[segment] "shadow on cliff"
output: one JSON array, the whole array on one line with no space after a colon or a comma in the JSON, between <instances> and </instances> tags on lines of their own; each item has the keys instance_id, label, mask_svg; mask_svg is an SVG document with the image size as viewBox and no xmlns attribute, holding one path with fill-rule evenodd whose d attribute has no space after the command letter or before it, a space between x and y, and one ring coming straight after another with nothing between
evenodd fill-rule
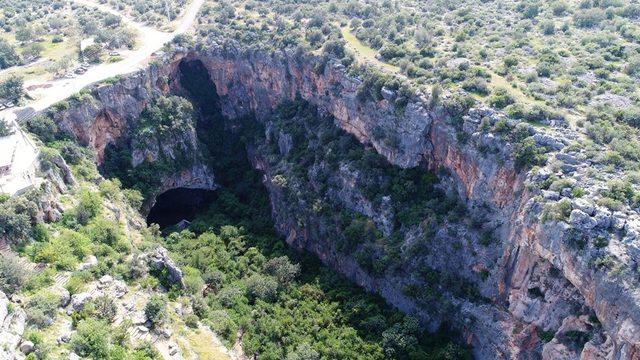
<instances>
[{"instance_id":1,"label":"shadow on cliff","mask_svg":"<svg viewBox=\"0 0 640 360\"><path fill-rule=\"evenodd\" d=\"M199 60L184 60L179 63L177 78L181 95L189 99L197 113L196 132L200 145L201 157L215 175L215 181L225 192L178 188L169 190L157 196L156 201L147 218L148 224L155 223L164 229L183 220L191 221L196 215L204 213L213 202L225 202L219 198L232 196L249 209L253 209L257 214L244 214L236 219L256 217L265 219L264 229L270 232L273 226L266 219L270 216L268 194L262 183L262 175L251 166L247 150L247 130L263 131L253 118L245 118L232 121L223 116L220 107L220 103L215 84L211 81L207 70Z\"/></svg>"}]
</instances>

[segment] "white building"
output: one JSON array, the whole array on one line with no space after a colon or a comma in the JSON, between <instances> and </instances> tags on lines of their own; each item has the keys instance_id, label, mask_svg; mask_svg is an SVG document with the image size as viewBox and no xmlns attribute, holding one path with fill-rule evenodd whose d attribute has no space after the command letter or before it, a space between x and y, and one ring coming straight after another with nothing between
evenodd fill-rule
<instances>
[{"instance_id":1,"label":"white building","mask_svg":"<svg viewBox=\"0 0 640 360\"><path fill-rule=\"evenodd\" d=\"M14 135L9 135L11 136L0 137L0 176L2 176L10 174L14 156L16 150L18 138Z\"/></svg>"}]
</instances>

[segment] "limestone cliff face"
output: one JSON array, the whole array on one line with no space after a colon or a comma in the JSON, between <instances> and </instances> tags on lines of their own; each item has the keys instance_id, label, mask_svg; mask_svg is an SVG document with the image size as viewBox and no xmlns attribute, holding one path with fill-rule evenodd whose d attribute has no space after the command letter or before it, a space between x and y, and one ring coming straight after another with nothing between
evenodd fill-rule
<instances>
[{"instance_id":1,"label":"limestone cliff face","mask_svg":"<svg viewBox=\"0 0 640 360\"><path fill-rule=\"evenodd\" d=\"M609 358L632 359L640 357L640 300L637 293L638 278L628 272L608 272L593 266L593 258L603 253L589 244L596 234L609 234L608 251L634 268L637 251L637 213L629 209L624 216L607 213L591 201L598 193L588 188L586 199L577 199L562 191L544 191L538 186L552 175L568 179L589 165L578 161L569 167L550 164L529 174L516 169L512 156L513 146L508 139L481 130L481 123L494 124L505 116L487 108L473 108L455 126L452 112L445 106L429 108L427 96L419 93L401 110L392 104L394 93L389 91L382 101L362 100L356 95L360 80L349 75L343 66L330 62L320 71L315 70L312 56L285 52L242 51L232 46L214 46L206 51L179 53L163 65L155 66L126 79L94 89L91 97L77 102L57 115L60 124L84 143L95 149L100 163L105 146L124 136L151 98L163 94L180 93L179 61L202 61L215 87L222 112L230 118L251 114L268 124L269 114L278 104L299 96L335 117L337 125L377 151L391 163L404 168L424 163L442 174L445 186L456 191L465 202L470 213L483 218L484 226L492 228L496 241L488 246L479 244L478 231L466 224L449 224L465 242L455 249L443 241L451 238L446 229L439 229L433 253L420 259L410 259L403 267L404 272L377 279L362 269L352 257L337 252L331 241L318 232L322 218L300 218L289 212L281 189L270 181L275 175L258 151L252 154L253 165L264 172L277 227L292 245L314 252L325 262L366 288L379 293L391 303L406 312L415 314L433 328L445 319L461 330L479 358ZM424 265L456 273L479 288L485 302L452 299L457 310L444 319L426 311L401 290L414 275L413 271ZM555 158L570 164L565 146L575 135L558 129L536 130L528 127L538 146L546 146ZM342 175L343 189L337 191L357 211L372 217L384 229L383 211L374 211L372 204L363 203L349 186L348 170ZM565 196L571 202L571 220L542 222L540 216L545 205ZM576 237L587 240L587 250L575 249L570 242ZM166 189L186 182L166 179ZM194 172L194 178L205 181L206 173ZM281 146L287 148L285 134Z\"/></svg>"},{"instance_id":2,"label":"limestone cliff face","mask_svg":"<svg viewBox=\"0 0 640 360\"><path fill-rule=\"evenodd\" d=\"M58 106L53 116L62 130L71 134L82 144L94 149L97 163L102 165L107 146L120 142L126 144L131 158L131 166L135 168L144 163L156 163L160 157L174 164L175 171L168 174L156 174L161 178L160 184L142 210L146 211L152 207L157 194L177 187L212 189L217 188L212 171L203 163L195 129L195 122L188 124L182 129L159 141L150 135L131 136L139 126L140 116L147 105L160 96L170 94L169 79L170 68L152 66L144 71L121 79L97 85L82 94Z\"/></svg>"}]
</instances>

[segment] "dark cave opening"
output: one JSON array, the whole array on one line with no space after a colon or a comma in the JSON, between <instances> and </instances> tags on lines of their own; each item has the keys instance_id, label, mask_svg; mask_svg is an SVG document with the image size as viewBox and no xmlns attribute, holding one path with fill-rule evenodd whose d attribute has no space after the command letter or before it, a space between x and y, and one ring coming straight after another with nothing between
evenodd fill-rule
<instances>
[{"instance_id":1,"label":"dark cave opening","mask_svg":"<svg viewBox=\"0 0 640 360\"><path fill-rule=\"evenodd\" d=\"M206 210L216 197L215 191L201 189L179 188L166 191L158 196L154 205L151 209L147 217L147 223L150 224L154 223L159 225L162 230L180 223L184 220L191 222L200 213Z\"/></svg>"}]
</instances>

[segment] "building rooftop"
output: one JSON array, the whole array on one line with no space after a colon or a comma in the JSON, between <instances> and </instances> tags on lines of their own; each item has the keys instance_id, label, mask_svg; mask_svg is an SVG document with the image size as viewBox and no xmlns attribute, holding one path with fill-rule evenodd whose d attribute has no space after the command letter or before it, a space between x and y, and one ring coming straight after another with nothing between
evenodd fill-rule
<instances>
[{"instance_id":1,"label":"building rooftop","mask_svg":"<svg viewBox=\"0 0 640 360\"><path fill-rule=\"evenodd\" d=\"M15 150L17 145L19 133L14 134L9 136L0 137L0 167L10 166L12 164L13 156Z\"/></svg>"}]
</instances>

